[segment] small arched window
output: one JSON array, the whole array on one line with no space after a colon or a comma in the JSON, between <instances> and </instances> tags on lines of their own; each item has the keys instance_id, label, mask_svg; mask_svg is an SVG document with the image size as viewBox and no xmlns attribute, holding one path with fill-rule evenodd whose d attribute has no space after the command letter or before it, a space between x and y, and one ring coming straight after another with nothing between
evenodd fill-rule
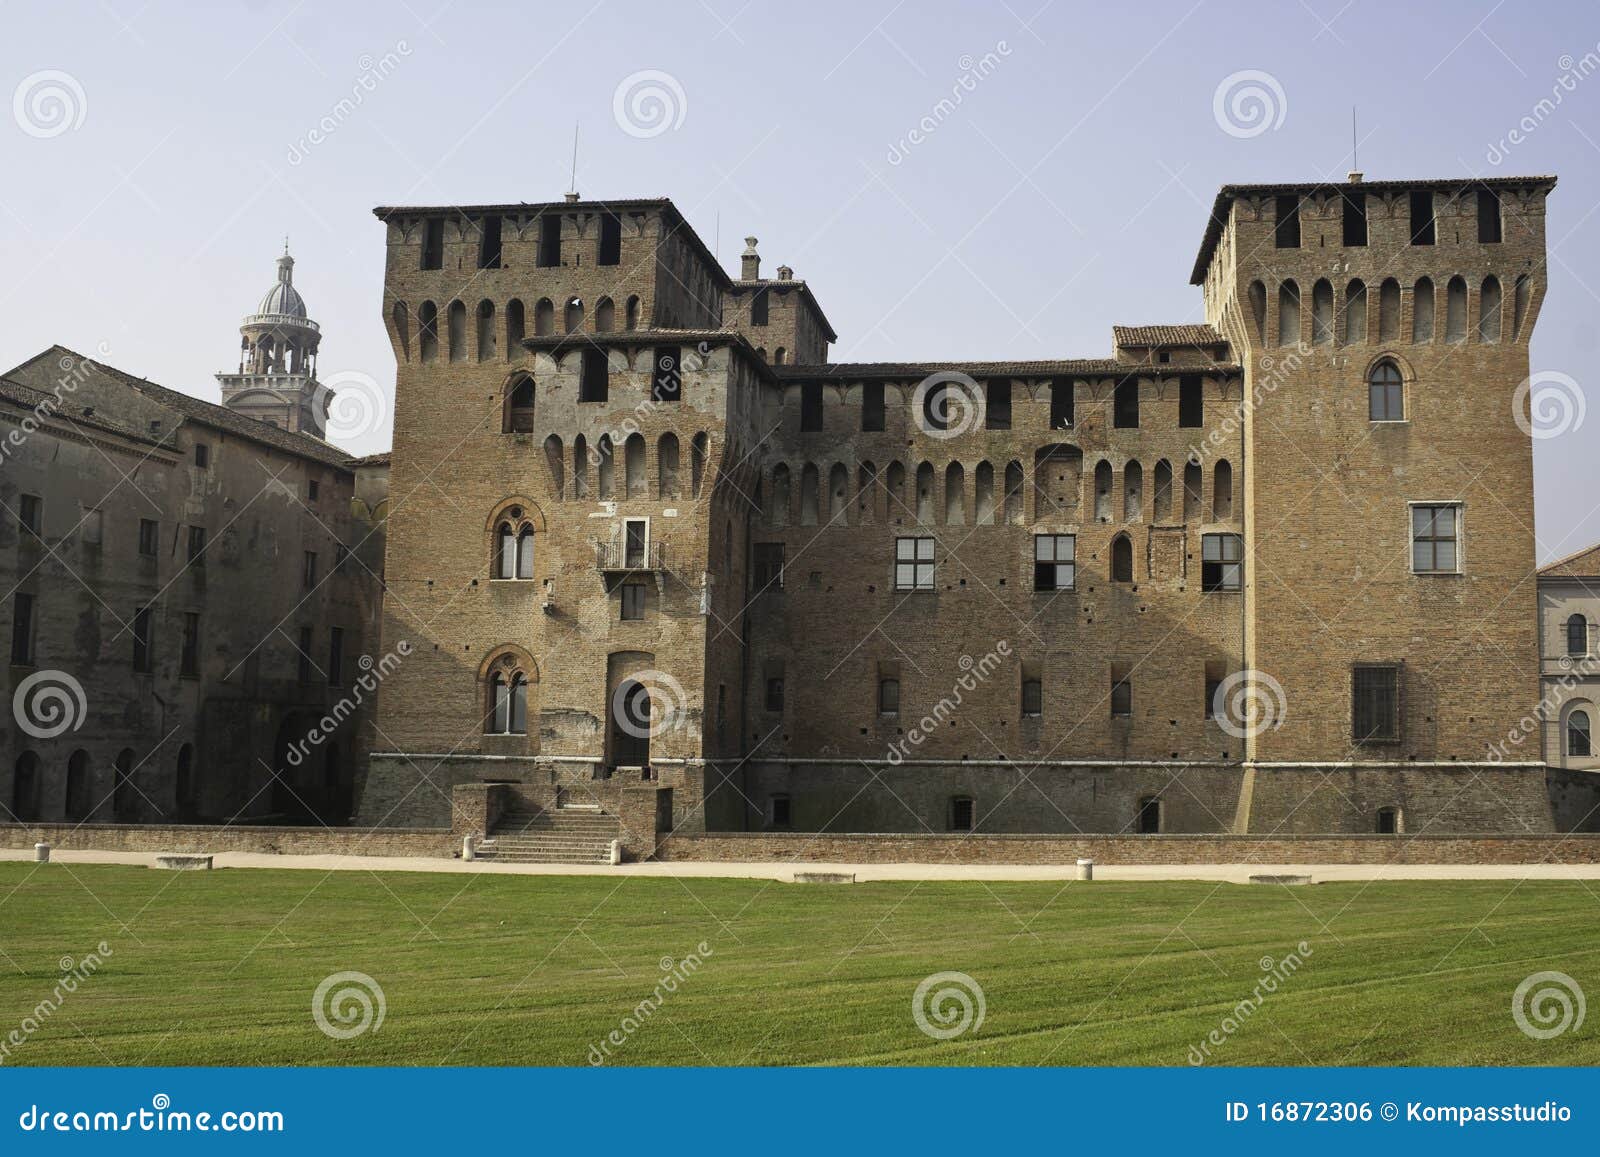
<instances>
[{"instance_id":1,"label":"small arched window","mask_svg":"<svg viewBox=\"0 0 1600 1157\"><path fill-rule=\"evenodd\" d=\"M492 577L502 580L531 580L534 576L535 529L521 507L512 506L495 526Z\"/></svg>"},{"instance_id":2,"label":"small arched window","mask_svg":"<svg viewBox=\"0 0 1600 1157\"><path fill-rule=\"evenodd\" d=\"M1575 656L1588 654L1588 627L1586 618L1580 613L1575 613L1569 617L1566 624L1567 634L1567 654Z\"/></svg>"},{"instance_id":3,"label":"small arched window","mask_svg":"<svg viewBox=\"0 0 1600 1157\"><path fill-rule=\"evenodd\" d=\"M1403 378L1398 368L1393 362L1385 360L1376 364L1369 375L1369 419L1374 422L1397 422L1405 420Z\"/></svg>"},{"instance_id":4,"label":"small arched window","mask_svg":"<svg viewBox=\"0 0 1600 1157\"><path fill-rule=\"evenodd\" d=\"M502 428L504 433L528 433L533 431L535 411L535 381L527 374L518 374L508 381L505 396Z\"/></svg>"},{"instance_id":5,"label":"small arched window","mask_svg":"<svg viewBox=\"0 0 1600 1157\"><path fill-rule=\"evenodd\" d=\"M1589 758L1593 753L1591 726L1591 720L1586 710L1576 709L1569 714L1566 732L1567 755Z\"/></svg>"},{"instance_id":6,"label":"small arched window","mask_svg":"<svg viewBox=\"0 0 1600 1157\"><path fill-rule=\"evenodd\" d=\"M1128 583L1133 582L1133 562L1131 541L1126 534L1116 536L1112 543L1111 576L1113 582Z\"/></svg>"},{"instance_id":7,"label":"small arched window","mask_svg":"<svg viewBox=\"0 0 1600 1157\"><path fill-rule=\"evenodd\" d=\"M640 303L638 296L630 296L625 303L625 330L632 331L638 329Z\"/></svg>"},{"instance_id":8,"label":"small arched window","mask_svg":"<svg viewBox=\"0 0 1600 1157\"><path fill-rule=\"evenodd\" d=\"M506 654L495 660L486 683L485 733L496 735L525 735L527 731L529 677L514 655Z\"/></svg>"},{"instance_id":9,"label":"small arched window","mask_svg":"<svg viewBox=\"0 0 1600 1157\"><path fill-rule=\"evenodd\" d=\"M585 311L584 305L581 299L577 297L571 297L566 303L564 313L564 322L565 332L570 334L579 332L582 328Z\"/></svg>"}]
</instances>

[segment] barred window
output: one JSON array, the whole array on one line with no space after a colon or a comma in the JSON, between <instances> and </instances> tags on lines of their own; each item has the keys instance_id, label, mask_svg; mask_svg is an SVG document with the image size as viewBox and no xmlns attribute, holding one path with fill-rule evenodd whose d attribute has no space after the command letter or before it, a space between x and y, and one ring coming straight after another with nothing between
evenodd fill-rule
<instances>
[{"instance_id":1,"label":"barred window","mask_svg":"<svg viewBox=\"0 0 1600 1157\"><path fill-rule=\"evenodd\" d=\"M1066 534L1062 535L1035 535L1035 591L1073 590L1075 578L1075 535Z\"/></svg>"},{"instance_id":2,"label":"barred window","mask_svg":"<svg viewBox=\"0 0 1600 1157\"><path fill-rule=\"evenodd\" d=\"M1242 568L1242 541L1240 536L1235 534L1207 534L1202 536L1202 560L1201 583L1202 591L1237 591L1241 588Z\"/></svg>"},{"instance_id":3,"label":"barred window","mask_svg":"<svg viewBox=\"0 0 1600 1157\"><path fill-rule=\"evenodd\" d=\"M1458 541L1459 529L1458 506L1451 505L1413 505L1412 510L1412 568L1415 573L1456 573L1458 569Z\"/></svg>"},{"instance_id":4,"label":"barred window","mask_svg":"<svg viewBox=\"0 0 1600 1157\"><path fill-rule=\"evenodd\" d=\"M1400 741L1400 666L1396 664L1358 664L1352 670L1352 737L1355 742L1396 743Z\"/></svg>"},{"instance_id":5,"label":"barred window","mask_svg":"<svg viewBox=\"0 0 1600 1157\"><path fill-rule=\"evenodd\" d=\"M901 537L896 539L896 558L895 585L897 590L923 590L930 591L934 589L934 539L930 537Z\"/></svg>"}]
</instances>

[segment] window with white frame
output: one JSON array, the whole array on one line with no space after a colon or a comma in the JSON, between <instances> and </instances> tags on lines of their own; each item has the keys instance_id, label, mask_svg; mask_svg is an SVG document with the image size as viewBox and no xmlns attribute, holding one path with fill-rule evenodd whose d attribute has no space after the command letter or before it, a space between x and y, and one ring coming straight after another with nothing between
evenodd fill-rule
<instances>
[{"instance_id":1,"label":"window with white frame","mask_svg":"<svg viewBox=\"0 0 1600 1157\"><path fill-rule=\"evenodd\" d=\"M897 590L930 591L934 589L934 538L929 537L900 537L896 539L896 554L895 585Z\"/></svg>"},{"instance_id":2,"label":"window with white frame","mask_svg":"<svg viewBox=\"0 0 1600 1157\"><path fill-rule=\"evenodd\" d=\"M1412 528L1412 570L1416 573L1458 573L1459 567L1460 508L1458 504L1414 504L1411 508Z\"/></svg>"},{"instance_id":3,"label":"window with white frame","mask_svg":"<svg viewBox=\"0 0 1600 1157\"><path fill-rule=\"evenodd\" d=\"M1034 587L1035 591L1060 591L1073 589L1075 577L1075 536L1070 534L1035 535L1035 564Z\"/></svg>"}]
</instances>

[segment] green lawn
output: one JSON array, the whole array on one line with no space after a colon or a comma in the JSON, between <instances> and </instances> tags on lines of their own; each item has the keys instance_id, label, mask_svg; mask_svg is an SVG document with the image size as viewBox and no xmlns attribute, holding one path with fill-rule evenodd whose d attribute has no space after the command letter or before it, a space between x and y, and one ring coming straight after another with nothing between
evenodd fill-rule
<instances>
[{"instance_id":1,"label":"green lawn","mask_svg":"<svg viewBox=\"0 0 1600 1157\"><path fill-rule=\"evenodd\" d=\"M706 942L704 963L610 1053L619 1064L1186 1064L1189 1053L1262 980L1261 958L1281 961L1303 940L1312 948L1301 967L1212 1053L1223 1064L1600 1064L1600 1013L1552 1040L1530 1040L1511 1018L1512 992L1529 973L1557 969L1600 996L1600 893L1584 882L1372 883L1289 888L1188 883L892 883L818 887L748 881L238 870L178 874L127 867L0 863L0 1044L53 991L64 955L79 961L104 940L113 952L4 1062L8 1064L579 1064L656 989L663 957L680 960ZM382 987L387 1012L379 1030L332 1040L313 1023L312 994L324 976L346 970L368 973ZM984 990L983 1025L952 1040L932 1040L912 1020L912 995L923 977L946 970L969 974Z\"/></svg>"}]
</instances>

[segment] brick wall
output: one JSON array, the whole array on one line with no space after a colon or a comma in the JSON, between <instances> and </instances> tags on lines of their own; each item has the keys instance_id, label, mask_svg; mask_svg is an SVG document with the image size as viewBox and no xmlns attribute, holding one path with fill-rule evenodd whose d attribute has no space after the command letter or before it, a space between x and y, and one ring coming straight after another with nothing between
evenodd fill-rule
<instances>
[{"instance_id":1,"label":"brick wall","mask_svg":"<svg viewBox=\"0 0 1600 1157\"><path fill-rule=\"evenodd\" d=\"M37 842L48 842L54 849L173 853L257 852L278 854L449 857L459 849L459 841L446 829L413 829L294 827L26 824L0 824L0 848L32 848Z\"/></svg>"}]
</instances>

